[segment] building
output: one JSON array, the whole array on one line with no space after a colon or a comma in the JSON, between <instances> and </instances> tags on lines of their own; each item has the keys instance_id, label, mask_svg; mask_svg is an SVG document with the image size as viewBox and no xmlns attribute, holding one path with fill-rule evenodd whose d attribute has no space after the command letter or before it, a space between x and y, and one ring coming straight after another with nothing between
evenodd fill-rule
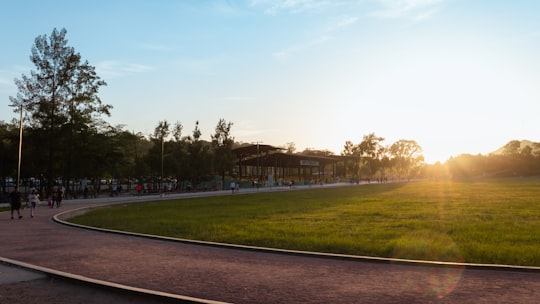
<instances>
[{"instance_id":1,"label":"building","mask_svg":"<svg viewBox=\"0 0 540 304\"><path fill-rule=\"evenodd\" d=\"M275 147L270 145L255 144L253 145L243 146L232 150L233 154L236 158L237 172L237 177L241 180L249 179L258 184L278 185L284 182L295 181L303 184L318 183L324 183L336 180L336 171L337 165L341 160L339 156L319 156L297 153L284 153L282 148Z\"/></svg>"}]
</instances>

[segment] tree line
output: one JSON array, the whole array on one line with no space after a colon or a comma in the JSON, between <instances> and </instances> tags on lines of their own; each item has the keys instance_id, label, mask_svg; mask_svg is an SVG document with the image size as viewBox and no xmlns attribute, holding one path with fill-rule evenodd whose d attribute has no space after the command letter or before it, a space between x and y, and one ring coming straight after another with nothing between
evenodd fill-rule
<instances>
[{"instance_id":1,"label":"tree line","mask_svg":"<svg viewBox=\"0 0 540 304\"><path fill-rule=\"evenodd\" d=\"M88 126L73 134L69 132L60 132L54 136L54 157L51 164L42 129L28 124L24 129L21 172L22 184L37 187L44 193L50 193L54 186L64 185L73 197L81 193L80 185L82 179L88 180L91 190L99 191L101 187L110 187L111 180L118 180L117 184L142 183L151 183L155 190L161 189L162 184L183 181L183 188L194 188L218 175L224 178L234 170L234 158L232 151L234 140L230 134L232 123L221 119L216 126L216 133L211 135L212 141L203 140L198 121L191 135L182 136L182 125L178 122L171 127L167 121L159 122L153 134L145 135L128 131L122 126L113 126L106 124ZM4 191L8 185L6 178L16 176L18 159L19 127L18 122L6 123L0 121L0 169L1 185Z\"/></svg>"},{"instance_id":2,"label":"tree line","mask_svg":"<svg viewBox=\"0 0 540 304\"><path fill-rule=\"evenodd\" d=\"M513 177L536 176L540 175L540 143L527 141L511 140L497 151L486 155L480 154L475 155L469 154L462 154L456 157L452 157L442 164L441 163L425 166L422 172L422 177L438 179L447 178L467 178L490 177Z\"/></svg>"},{"instance_id":3,"label":"tree line","mask_svg":"<svg viewBox=\"0 0 540 304\"><path fill-rule=\"evenodd\" d=\"M346 141L341 155L348 157L351 161L345 163L345 172L347 176L351 176L357 179L363 176L368 179L374 179L385 180L390 176L396 178L406 178L417 177L422 164L424 163L424 159L421 146L415 140L399 140L389 146L382 145L384 138L371 133L363 136L363 140L356 145L350 141Z\"/></svg>"},{"instance_id":4,"label":"tree line","mask_svg":"<svg viewBox=\"0 0 540 304\"><path fill-rule=\"evenodd\" d=\"M415 140L399 140L387 146L382 145L384 138L372 133L364 136L362 142L355 145L351 141L347 141L341 154L349 157L352 161L346 162L342 170L346 176L367 179L379 179L389 177L396 179L408 179L412 178L427 179L453 179L499 177L513 177L536 176L540 175L540 142L512 140L498 150L486 155L480 154L475 155L469 154L463 154L451 157L443 163L425 164L421 146Z\"/></svg>"}]
</instances>

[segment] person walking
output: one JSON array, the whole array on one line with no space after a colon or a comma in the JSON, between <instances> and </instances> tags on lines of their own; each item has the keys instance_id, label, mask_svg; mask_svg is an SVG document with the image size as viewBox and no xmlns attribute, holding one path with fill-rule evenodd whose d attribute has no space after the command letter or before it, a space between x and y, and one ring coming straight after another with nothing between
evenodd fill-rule
<instances>
[{"instance_id":1,"label":"person walking","mask_svg":"<svg viewBox=\"0 0 540 304\"><path fill-rule=\"evenodd\" d=\"M57 208L60 208L61 206L62 201L64 197L65 191L65 189L62 185L62 188L59 188L57 194L57 198L56 202L57 204Z\"/></svg>"},{"instance_id":2,"label":"person walking","mask_svg":"<svg viewBox=\"0 0 540 304\"><path fill-rule=\"evenodd\" d=\"M13 215L15 210L17 211L18 217L20 220L23 216L20 213L20 209L22 201L22 196L18 189L17 185L14 190L10 193L8 198L11 209L11 219L14 219Z\"/></svg>"},{"instance_id":3,"label":"person walking","mask_svg":"<svg viewBox=\"0 0 540 304\"><path fill-rule=\"evenodd\" d=\"M39 195L35 189L32 189L30 194L29 197L30 206L31 212L31 218L33 218L35 213L35 209L37 205L38 205L40 201L39 199Z\"/></svg>"},{"instance_id":4,"label":"person walking","mask_svg":"<svg viewBox=\"0 0 540 304\"><path fill-rule=\"evenodd\" d=\"M54 206L57 202L58 189L53 189L52 194L52 196L49 201L49 208L54 208Z\"/></svg>"}]
</instances>

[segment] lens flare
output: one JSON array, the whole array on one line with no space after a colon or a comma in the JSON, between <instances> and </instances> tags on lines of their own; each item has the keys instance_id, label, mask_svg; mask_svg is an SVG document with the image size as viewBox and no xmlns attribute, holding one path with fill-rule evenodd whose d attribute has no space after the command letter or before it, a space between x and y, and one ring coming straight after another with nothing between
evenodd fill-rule
<instances>
[{"instance_id":1,"label":"lens flare","mask_svg":"<svg viewBox=\"0 0 540 304\"><path fill-rule=\"evenodd\" d=\"M394 258L430 261L463 262L460 250L448 235L431 231L415 231L404 235L395 242ZM409 289L422 293L425 296L437 298L443 298L452 292L456 287L461 279L464 267L456 265L454 266L431 266L420 266L411 271L407 275L407 283Z\"/></svg>"}]
</instances>

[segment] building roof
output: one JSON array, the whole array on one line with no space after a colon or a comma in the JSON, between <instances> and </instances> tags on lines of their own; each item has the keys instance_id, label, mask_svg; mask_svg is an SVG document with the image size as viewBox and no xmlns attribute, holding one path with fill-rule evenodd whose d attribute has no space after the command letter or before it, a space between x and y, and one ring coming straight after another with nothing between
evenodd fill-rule
<instances>
[{"instance_id":1,"label":"building roof","mask_svg":"<svg viewBox=\"0 0 540 304\"><path fill-rule=\"evenodd\" d=\"M275 151L284 150L283 148L275 147L270 145L266 145L258 144L256 145L252 145L244 146L237 148L233 149L232 152L234 154L238 157L241 158L249 156L255 156L258 154L266 154L269 152Z\"/></svg>"},{"instance_id":2,"label":"building roof","mask_svg":"<svg viewBox=\"0 0 540 304\"><path fill-rule=\"evenodd\" d=\"M239 164L243 165L252 166L275 167L284 167L319 166L323 166L327 164L334 163L338 161L338 159L331 157L316 156L312 155L276 152L262 155L258 158L256 156L240 160Z\"/></svg>"}]
</instances>

